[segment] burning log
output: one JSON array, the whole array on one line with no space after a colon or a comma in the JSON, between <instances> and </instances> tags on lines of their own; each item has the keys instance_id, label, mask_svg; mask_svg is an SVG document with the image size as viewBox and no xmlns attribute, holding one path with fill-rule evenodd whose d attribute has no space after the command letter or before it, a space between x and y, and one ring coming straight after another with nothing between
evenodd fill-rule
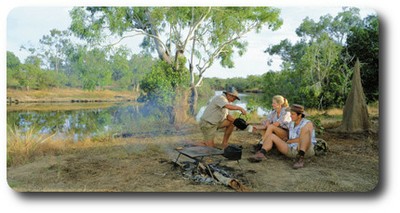
<instances>
[{"instance_id":1,"label":"burning log","mask_svg":"<svg viewBox=\"0 0 400 213\"><path fill-rule=\"evenodd\" d=\"M232 178L229 178L224 176L218 172L213 172L213 176L221 183L232 188L236 191L241 192L250 192L250 191L247 187L242 184L237 180Z\"/></svg>"},{"instance_id":2,"label":"burning log","mask_svg":"<svg viewBox=\"0 0 400 213\"><path fill-rule=\"evenodd\" d=\"M217 181L225 185L230 187L236 191L241 192L250 192L250 190L236 179L224 176L224 175L219 172L200 162L199 165L198 165L201 170L206 173L212 178Z\"/></svg>"},{"instance_id":3,"label":"burning log","mask_svg":"<svg viewBox=\"0 0 400 213\"><path fill-rule=\"evenodd\" d=\"M185 147L177 147L175 150L179 152L179 154L175 161L173 162L175 167L177 166L181 167L183 171L182 174L186 177L197 182L205 183L209 184L218 183L228 186L239 192L249 192L250 190L237 180L234 175L231 174L219 165L219 163L216 164L212 163L214 161L210 159L202 159L206 156L210 157L211 156L226 154L224 151L218 149L207 147L199 146L183 148ZM190 162L186 161L181 163L177 162L181 154L194 160L194 162ZM241 155L241 146L240 149L240 157L235 151L233 154L234 159L236 160L240 159Z\"/></svg>"}]
</instances>

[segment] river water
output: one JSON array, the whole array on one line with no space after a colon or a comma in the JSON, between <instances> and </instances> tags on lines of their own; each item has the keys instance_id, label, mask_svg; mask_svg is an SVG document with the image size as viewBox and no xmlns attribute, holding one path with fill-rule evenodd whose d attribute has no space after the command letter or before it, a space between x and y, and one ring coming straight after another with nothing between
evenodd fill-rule
<instances>
[{"instance_id":1,"label":"river water","mask_svg":"<svg viewBox=\"0 0 400 213\"><path fill-rule=\"evenodd\" d=\"M162 134L170 132L170 126L168 125L168 119L165 113L156 108L144 107L136 103L120 103L104 106L97 106L93 108L77 108L73 102L62 107L55 105L43 104L44 111L37 106L31 108L28 106L18 110L16 106L7 106L7 128L23 134L30 131L36 134L53 134L60 139L69 139L76 142L84 138L88 138L106 136L141 134L144 136L150 132L154 132L154 134ZM260 94L239 94L241 100L234 103L244 108L249 108L249 102L254 102L255 99L259 98ZM264 116L267 112L263 107L256 106L252 103L252 108L257 111L257 115ZM196 117L198 120L204 111L205 106L200 106ZM223 91L217 91L214 95L220 95Z\"/></svg>"}]
</instances>

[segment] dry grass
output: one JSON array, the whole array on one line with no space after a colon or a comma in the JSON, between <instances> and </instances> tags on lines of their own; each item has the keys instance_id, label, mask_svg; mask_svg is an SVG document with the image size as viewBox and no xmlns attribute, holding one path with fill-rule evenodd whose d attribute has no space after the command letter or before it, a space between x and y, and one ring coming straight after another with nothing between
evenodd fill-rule
<instances>
[{"instance_id":1,"label":"dry grass","mask_svg":"<svg viewBox=\"0 0 400 213\"><path fill-rule=\"evenodd\" d=\"M311 109L307 109L306 112L311 116L316 116L320 115L333 116L341 117L343 114L343 109L335 108L331 108L329 109L323 110ZM368 108L368 112L370 116L379 116L379 103L377 102L375 103L370 104L366 107Z\"/></svg>"},{"instance_id":2,"label":"dry grass","mask_svg":"<svg viewBox=\"0 0 400 213\"><path fill-rule=\"evenodd\" d=\"M154 137L148 137L114 138L107 136L100 138L92 138L77 142L56 140L51 135L39 137L34 136L34 132L21 133L15 130L9 132L7 144L8 165L7 179L10 187L17 191L28 192L174 192L235 192L230 188L223 185L212 185L196 183L183 177L180 170L172 165L178 154L174 149L188 143L202 140L202 135L193 123L191 128L185 128L186 133L178 136L169 135ZM240 181L253 192L369 192L375 189L379 182L380 173L379 162L379 132L375 131L371 133L347 135L326 132L317 136L326 140L329 145L328 155L314 157L306 160L306 167L300 170L291 170L292 160L274 151L268 154L268 159L260 163L250 163L245 159L253 154L249 152L251 146L259 140L259 135L248 133L244 131L234 131L229 143L243 145L244 149L242 159L239 163L232 161L228 161L221 156L215 156L210 160L221 161L221 165L231 167L240 177ZM334 125L340 117L339 110L329 110L328 115L322 113L317 115L325 125ZM222 140L223 132L218 132L216 139L217 143ZM379 124L375 118L373 129L379 130ZM372 112L378 113L379 110L372 108ZM183 156L180 161L190 160ZM252 120L257 121L257 118L251 116ZM370 117L379 116L375 114Z\"/></svg>"},{"instance_id":3,"label":"dry grass","mask_svg":"<svg viewBox=\"0 0 400 213\"><path fill-rule=\"evenodd\" d=\"M130 91L113 91L109 90L93 91L87 91L79 89L62 89L40 90L33 90L27 91L23 90L7 89L7 97L11 97L14 101L15 99L21 102L71 102L71 100L131 100L135 100L139 95Z\"/></svg>"},{"instance_id":4,"label":"dry grass","mask_svg":"<svg viewBox=\"0 0 400 213\"><path fill-rule=\"evenodd\" d=\"M69 101L68 103L64 102L58 103L45 104L39 103L30 103L14 105L8 106L7 109L8 112L17 111L53 111L56 109L60 111L73 110L97 109L99 109L108 108L116 104L113 102L105 102L97 103L93 102L89 103L77 103L71 104Z\"/></svg>"},{"instance_id":5,"label":"dry grass","mask_svg":"<svg viewBox=\"0 0 400 213\"><path fill-rule=\"evenodd\" d=\"M195 128L181 136L139 137L111 139L111 138L97 141L89 139L75 143L67 143L56 152L45 146L37 147L37 153L41 153L23 164L13 165L8 167L7 177L9 185L16 191L26 191L41 192L45 191L74 192L235 192L227 186L216 184L199 184L183 177L180 170L172 165L178 154L174 149L190 142L202 140L202 134ZM228 161L221 156L215 156L209 160L221 161L221 165L230 167L240 177L240 181L253 192L368 192L374 190L379 181L379 147L378 134L368 135L344 135L329 133L320 136L328 141L330 150L328 155L311 158L306 160L306 167L300 170L291 170L292 160L274 151L269 154L267 160L260 163L250 163L245 159L252 155L249 151L250 147L259 140L259 136L242 131L235 131L229 141L233 144L241 144L244 148L242 159L239 164L235 161ZM218 132L216 141L222 140L223 132ZM191 159L181 156L179 161L186 161ZM48 143L53 144L48 140L44 144Z\"/></svg>"},{"instance_id":6,"label":"dry grass","mask_svg":"<svg viewBox=\"0 0 400 213\"><path fill-rule=\"evenodd\" d=\"M20 129L13 128L15 129L10 128L8 132L9 133L7 143L7 165L16 165L23 164L28 162L37 156L41 155L43 153L49 153L50 150L60 150L59 144L65 144L63 143L55 143L52 139L54 135L45 135L37 134L37 131L33 128L23 133Z\"/></svg>"}]
</instances>

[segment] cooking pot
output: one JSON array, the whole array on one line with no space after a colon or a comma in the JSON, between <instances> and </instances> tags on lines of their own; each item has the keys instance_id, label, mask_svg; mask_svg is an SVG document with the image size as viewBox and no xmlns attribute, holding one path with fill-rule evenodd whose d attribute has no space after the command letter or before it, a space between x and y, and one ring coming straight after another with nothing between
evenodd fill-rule
<instances>
[{"instance_id":1,"label":"cooking pot","mask_svg":"<svg viewBox=\"0 0 400 213\"><path fill-rule=\"evenodd\" d=\"M228 145L224 150L223 156L229 160L240 160L242 155L242 151L243 147L241 145L237 145L231 144L233 145Z\"/></svg>"},{"instance_id":2,"label":"cooking pot","mask_svg":"<svg viewBox=\"0 0 400 213\"><path fill-rule=\"evenodd\" d=\"M248 125L246 121L247 120L242 119L239 115L239 118L236 118L233 123L235 126L241 130L242 130L246 129Z\"/></svg>"}]
</instances>

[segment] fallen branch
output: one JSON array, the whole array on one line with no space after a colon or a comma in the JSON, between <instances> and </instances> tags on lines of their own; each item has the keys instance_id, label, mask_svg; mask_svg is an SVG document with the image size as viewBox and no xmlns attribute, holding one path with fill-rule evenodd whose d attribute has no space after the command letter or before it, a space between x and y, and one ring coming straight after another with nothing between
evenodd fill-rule
<instances>
[{"instance_id":1,"label":"fallen branch","mask_svg":"<svg viewBox=\"0 0 400 213\"><path fill-rule=\"evenodd\" d=\"M224 176L218 172L213 172L213 175L217 180L223 184L232 188L236 191L241 192L250 192L250 191L247 187L242 184L237 180L232 178L229 178Z\"/></svg>"}]
</instances>

